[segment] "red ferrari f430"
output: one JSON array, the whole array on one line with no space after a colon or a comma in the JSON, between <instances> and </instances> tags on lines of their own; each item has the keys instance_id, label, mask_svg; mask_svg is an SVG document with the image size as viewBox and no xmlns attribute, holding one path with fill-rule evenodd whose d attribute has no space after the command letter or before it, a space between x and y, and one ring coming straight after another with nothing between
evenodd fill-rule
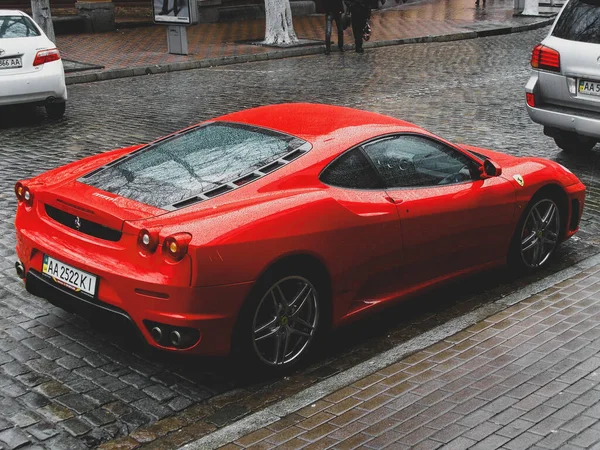
<instances>
[{"instance_id":1,"label":"red ferrari f430","mask_svg":"<svg viewBox=\"0 0 600 450\"><path fill-rule=\"evenodd\" d=\"M283 104L250 109L203 122L147 144L110 151L78 161L15 184L18 203L16 218L17 271L29 291L82 315L105 313L132 323L151 346L172 351L217 355L236 353L260 368L285 369L303 359L322 333L397 300L450 279L506 263L531 271L546 264L559 243L577 232L584 204L585 187L572 172L555 162L537 158L520 158L470 146L452 144L412 124L379 114L347 108L315 104Z\"/></svg>"}]
</instances>

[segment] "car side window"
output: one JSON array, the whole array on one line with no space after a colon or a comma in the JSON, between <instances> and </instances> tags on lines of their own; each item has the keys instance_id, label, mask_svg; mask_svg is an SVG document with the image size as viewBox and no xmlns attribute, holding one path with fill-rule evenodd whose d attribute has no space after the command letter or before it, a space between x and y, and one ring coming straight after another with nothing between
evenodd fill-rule
<instances>
[{"instance_id":1,"label":"car side window","mask_svg":"<svg viewBox=\"0 0 600 450\"><path fill-rule=\"evenodd\" d=\"M332 162L322 173L320 177L321 181L326 184L338 187L357 189L383 189L382 181L371 164L363 153L360 148L355 148L345 153Z\"/></svg>"},{"instance_id":2,"label":"car side window","mask_svg":"<svg viewBox=\"0 0 600 450\"><path fill-rule=\"evenodd\" d=\"M395 188L432 186L458 183L477 179L477 164L465 155L437 141L416 135L401 135L383 139L364 145L364 150L383 179L387 187Z\"/></svg>"}]
</instances>

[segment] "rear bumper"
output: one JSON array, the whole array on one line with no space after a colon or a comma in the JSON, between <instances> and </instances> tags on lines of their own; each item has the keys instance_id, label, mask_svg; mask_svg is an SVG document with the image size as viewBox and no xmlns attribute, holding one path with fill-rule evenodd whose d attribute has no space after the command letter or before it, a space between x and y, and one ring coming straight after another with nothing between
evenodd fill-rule
<instances>
[{"instance_id":1,"label":"rear bumper","mask_svg":"<svg viewBox=\"0 0 600 450\"><path fill-rule=\"evenodd\" d=\"M4 75L0 76L0 83L2 86L0 93L0 106L30 103L42 104L51 99L56 102L65 102L67 99L67 91L62 61L54 61L56 62L46 63L43 68L34 72L16 75Z\"/></svg>"},{"instance_id":2,"label":"rear bumper","mask_svg":"<svg viewBox=\"0 0 600 450\"><path fill-rule=\"evenodd\" d=\"M540 93L539 80L538 74L534 73L528 82L525 89L526 93L531 93L535 96L536 106L532 107L526 104L527 111L532 121L548 127L570 132L600 140L600 104L598 112L561 106L557 105L545 103ZM561 76L561 83L566 83L562 78Z\"/></svg>"},{"instance_id":3,"label":"rear bumper","mask_svg":"<svg viewBox=\"0 0 600 450\"><path fill-rule=\"evenodd\" d=\"M581 111L549 105L544 105L533 108L527 105L527 110L531 119L535 122L548 127L555 128L600 140L600 113L595 116L587 111Z\"/></svg>"},{"instance_id":4,"label":"rear bumper","mask_svg":"<svg viewBox=\"0 0 600 450\"><path fill-rule=\"evenodd\" d=\"M134 264L138 249L129 250L126 243L116 243L112 247L99 239L97 246L92 242L98 238L79 238L69 228L42 220L35 212L35 207L28 211L23 205L19 205L15 222L18 258L23 264L27 289L36 295L46 298L56 305L85 317L94 316L98 313L107 314L122 324L133 324L147 343L154 347L170 351L208 355L224 355L229 353L233 331L238 313L252 286L252 282L227 285L198 287L189 285L192 261L174 269L176 275L168 276L158 266L151 270ZM58 284L42 272L44 254L98 277L98 289L95 297L73 291ZM151 333L154 324L165 325L169 333L174 328L197 330L194 341L183 347L175 347L156 340Z\"/></svg>"},{"instance_id":5,"label":"rear bumper","mask_svg":"<svg viewBox=\"0 0 600 450\"><path fill-rule=\"evenodd\" d=\"M80 297L68 289L55 284L35 270L32 269L27 272L26 279L26 286L28 291L32 294L46 299L56 306L60 307L68 311L89 319L101 316L108 318L121 325L132 327L137 330L134 322L126 312L118 308L105 303Z\"/></svg>"}]
</instances>

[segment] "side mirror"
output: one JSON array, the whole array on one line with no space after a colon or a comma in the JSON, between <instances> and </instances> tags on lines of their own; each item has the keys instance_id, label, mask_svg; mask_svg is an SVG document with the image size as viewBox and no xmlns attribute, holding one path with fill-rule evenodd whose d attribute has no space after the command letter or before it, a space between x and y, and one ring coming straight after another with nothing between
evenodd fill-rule
<instances>
[{"instance_id":1,"label":"side mirror","mask_svg":"<svg viewBox=\"0 0 600 450\"><path fill-rule=\"evenodd\" d=\"M500 176L502 173L502 168L495 162L489 159L485 159L482 166L480 168L480 178L483 179Z\"/></svg>"}]
</instances>

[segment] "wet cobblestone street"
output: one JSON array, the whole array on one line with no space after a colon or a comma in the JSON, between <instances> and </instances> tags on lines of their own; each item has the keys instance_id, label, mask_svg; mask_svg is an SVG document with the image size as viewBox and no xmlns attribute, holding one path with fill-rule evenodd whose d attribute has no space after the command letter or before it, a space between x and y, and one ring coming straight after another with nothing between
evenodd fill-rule
<instances>
[{"instance_id":1,"label":"wet cobblestone street","mask_svg":"<svg viewBox=\"0 0 600 450\"><path fill-rule=\"evenodd\" d=\"M30 444L53 449L87 448L118 438L125 449L143 444L150 448L173 448L349 367L414 336L600 251L600 145L590 154L566 155L530 120L525 109L524 85L528 78L530 50L548 33L544 30L456 42L388 47L358 55L352 52L244 64L70 86L66 117L58 122L46 119L41 109L34 111L17 108L0 109L0 374L0 440L10 449ZM562 247L546 272L526 278L515 278L502 270L473 277L469 282L453 285L336 332L310 365L283 379L254 381L235 378L224 359L184 358L151 351L136 343L131 335L80 319L28 294L14 272L14 182L98 152L148 141L197 122L232 111L265 104L298 101L330 103L380 112L413 122L449 140L486 147L516 155L534 155L557 160L577 174L589 189L580 233Z\"/></svg>"}]
</instances>

